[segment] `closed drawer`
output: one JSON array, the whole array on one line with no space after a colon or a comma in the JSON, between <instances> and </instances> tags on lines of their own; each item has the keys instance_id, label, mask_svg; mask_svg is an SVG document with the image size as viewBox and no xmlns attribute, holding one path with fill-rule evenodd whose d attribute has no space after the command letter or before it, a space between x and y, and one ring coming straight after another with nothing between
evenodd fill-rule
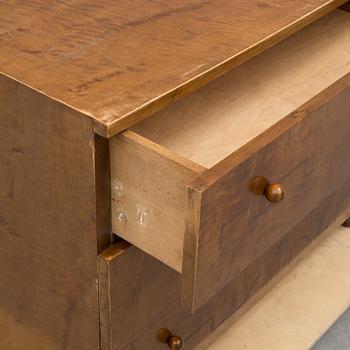
<instances>
[{"instance_id":1,"label":"closed drawer","mask_svg":"<svg viewBox=\"0 0 350 350\"><path fill-rule=\"evenodd\" d=\"M203 307L194 314L190 314L181 307L180 301L181 275L172 269L136 248L120 240L98 257L101 345L102 350L164 350L169 349L167 345L158 341L157 336L160 329L167 328L174 334L181 337L185 345L183 349L188 350L193 349L228 318L235 312L237 317L250 307L270 289L287 272L296 265L291 264L271 283L271 279L294 258L297 253L304 248L332 223L341 224L350 214L350 181L348 181L297 225L293 229L229 283ZM263 288L269 282L268 286Z\"/></svg>"},{"instance_id":2,"label":"closed drawer","mask_svg":"<svg viewBox=\"0 0 350 350\"><path fill-rule=\"evenodd\" d=\"M338 10L261 55L241 66L197 92L121 134L111 139L112 213L112 231L182 274L182 295L184 304L191 312L198 309L285 235L333 192L350 178L350 74L350 14ZM275 193L269 194L269 190L276 189L286 194L284 198Z\"/></svg>"}]
</instances>

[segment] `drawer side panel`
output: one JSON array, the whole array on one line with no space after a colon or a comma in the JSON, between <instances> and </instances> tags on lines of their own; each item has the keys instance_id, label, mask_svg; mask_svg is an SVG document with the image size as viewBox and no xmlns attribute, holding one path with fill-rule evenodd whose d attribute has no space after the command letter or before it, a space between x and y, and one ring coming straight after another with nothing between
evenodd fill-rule
<instances>
[{"instance_id":1,"label":"drawer side panel","mask_svg":"<svg viewBox=\"0 0 350 350\"><path fill-rule=\"evenodd\" d=\"M184 158L175 154L131 131L127 131L110 140L111 163L112 203L112 229L114 233L131 243L178 271L182 271L183 238L185 230L185 219L186 185L202 172L204 168Z\"/></svg>"}]
</instances>

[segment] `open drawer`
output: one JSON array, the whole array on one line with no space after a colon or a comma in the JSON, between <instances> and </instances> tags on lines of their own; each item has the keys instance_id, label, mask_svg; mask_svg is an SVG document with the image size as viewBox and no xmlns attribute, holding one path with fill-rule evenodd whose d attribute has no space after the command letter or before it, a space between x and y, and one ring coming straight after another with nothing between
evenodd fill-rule
<instances>
[{"instance_id":1,"label":"open drawer","mask_svg":"<svg viewBox=\"0 0 350 350\"><path fill-rule=\"evenodd\" d=\"M184 305L191 311L198 309L280 239L332 193L350 178L350 13L337 10L276 46L201 89L110 140L112 191L112 231L182 274L182 296Z\"/></svg>"}]
</instances>

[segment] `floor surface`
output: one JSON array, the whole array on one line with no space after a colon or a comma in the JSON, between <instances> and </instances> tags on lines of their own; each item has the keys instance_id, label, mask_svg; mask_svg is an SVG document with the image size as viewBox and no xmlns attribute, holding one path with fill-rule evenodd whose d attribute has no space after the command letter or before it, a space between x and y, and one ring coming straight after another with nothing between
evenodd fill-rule
<instances>
[{"instance_id":1,"label":"floor surface","mask_svg":"<svg viewBox=\"0 0 350 350\"><path fill-rule=\"evenodd\" d=\"M315 345L311 350L350 350L350 309L348 309L339 319L324 335Z\"/></svg>"},{"instance_id":2,"label":"floor surface","mask_svg":"<svg viewBox=\"0 0 350 350\"><path fill-rule=\"evenodd\" d=\"M340 224L350 215L350 210L342 216L317 240L285 272L284 276L271 285L273 287L264 297L242 316L238 320L234 318L228 320L207 339L198 349L219 350L319 350L350 350L350 240L349 229L342 228Z\"/></svg>"}]
</instances>

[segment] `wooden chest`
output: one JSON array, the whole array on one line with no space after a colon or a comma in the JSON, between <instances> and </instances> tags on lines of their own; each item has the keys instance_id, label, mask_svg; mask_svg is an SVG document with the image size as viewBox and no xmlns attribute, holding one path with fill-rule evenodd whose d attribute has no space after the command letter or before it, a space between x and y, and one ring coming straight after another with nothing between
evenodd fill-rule
<instances>
[{"instance_id":1,"label":"wooden chest","mask_svg":"<svg viewBox=\"0 0 350 350\"><path fill-rule=\"evenodd\" d=\"M60 350L193 349L226 319L256 301L262 288L333 222L350 209L350 15L346 1L175 1L171 3L147 1L63 1L5 1L0 6L0 241L0 348L11 350Z\"/></svg>"}]
</instances>

